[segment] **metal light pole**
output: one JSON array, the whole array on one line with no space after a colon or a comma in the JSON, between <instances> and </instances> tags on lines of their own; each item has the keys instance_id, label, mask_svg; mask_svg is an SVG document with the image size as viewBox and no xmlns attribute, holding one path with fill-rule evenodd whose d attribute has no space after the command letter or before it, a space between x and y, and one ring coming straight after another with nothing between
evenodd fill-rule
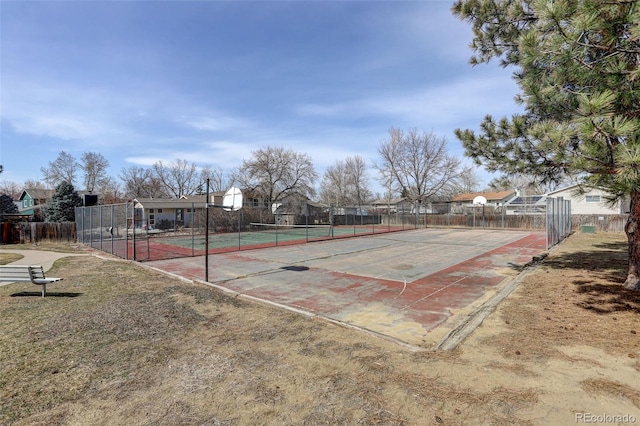
<instances>
[{"instance_id":1,"label":"metal light pole","mask_svg":"<svg viewBox=\"0 0 640 426\"><path fill-rule=\"evenodd\" d=\"M209 191L210 180L211 179L207 178L206 185L206 197L205 212L206 216L205 221L205 281L208 282L209 280L209 260L208 256L209 240Z\"/></svg>"}]
</instances>

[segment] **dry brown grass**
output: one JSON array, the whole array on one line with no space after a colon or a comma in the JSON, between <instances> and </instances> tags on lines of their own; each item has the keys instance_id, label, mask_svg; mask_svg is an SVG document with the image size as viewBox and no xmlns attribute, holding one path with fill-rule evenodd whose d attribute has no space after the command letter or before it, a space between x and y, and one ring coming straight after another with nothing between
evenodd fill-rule
<instances>
[{"instance_id":1,"label":"dry brown grass","mask_svg":"<svg viewBox=\"0 0 640 426\"><path fill-rule=\"evenodd\" d=\"M572 237L555 249L550 257L527 278L525 283L519 290L516 303L507 303L502 308L504 323L509 326L509 331L492 340L492 344L506 348L504 356L535 360L551 356L560 356L557 348L567 344L592 346L621 356L636 357L640 344L640 292L626 290L622 285L626 277L627 264L626 243L622 234L580 234ZM540 340L546 342L542 346Z\"/></svg>"},{"instance_id":2,"label":"dry brown grass","mask_svg":"<svg viewBox=\"0 0 640 426\"><path fill-rule=\"evenodd\" d=\"M65 278L42 299L31 285L18 283L0 287L0 424L143 424L164 425L187 424L222 425L263 424L314 425L352 424L375 425L476 424L555 424L555 419L572 419L584 398L617 398L612 410L637 409L640 396L624 375L588 376L590 370L604 371L612 361L624 364L629 381L640 377L640 296L622 288L626 265L624 236L615 234L575 235L555 250L460 348L450 352L413 351L356 331L223 294L204 285L184 283L126 262L89 257L70 257L57 261L51 274ZM577 392L572 405L560 400L554 412L555 386ZM566 365L581 371L582 376L553 378L547 372Z\"/></svg>"},{"instance_id":3,"label":"dry brown grass","mask_svg":"<svg viewBox=\"0 0 640 426\"><path fill-rule=\"evenodd\" d=\"M640 391L636 388L611 380L605 379L589 379L582 382L582 386L588 391L592 393L597 393L607 395L616 398L624 398L632 401L636 407L640 408Z\"/></svg>"},{"instance_id":4,"label":"dry brown grass","mask_svg":"<svg viewBox=\"0 0 640 426\"><path fill-rule=\"evenodd\" d=\"M0 265L3 265L14 262L22 258L23 256L13 253L0 253Z\"/></svg>"}]
</instances>

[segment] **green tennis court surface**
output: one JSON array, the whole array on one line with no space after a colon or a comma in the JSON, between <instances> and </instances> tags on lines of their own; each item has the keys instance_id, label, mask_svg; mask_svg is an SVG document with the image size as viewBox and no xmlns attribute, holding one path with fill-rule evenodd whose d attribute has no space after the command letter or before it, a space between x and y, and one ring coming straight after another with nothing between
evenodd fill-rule
<instances>
[{"instance_id":1,"label":"green tennis court surface","mask_svg":"<svg viewBox=\"0 0 640 426\"><path fill-rule=\"evenodd\" d=\"M392 227L380 225L344 226L315 225L311 226L279 226L260 224L260 226L254 224L249 231L210 234L208 238L208 246L210 250L241 247L250 248L254 246L260 247L266 245L284 245L294 243L303 243L308 241L329 240L335 238L343 238L353 236L374 234L402 230L402 228L396 226ZM196 250L204 250L206 238L203 234L193 236L171 237L156 236L151 239L156 243L184 248L192 248Z\"/></svg>"}]
</instances>

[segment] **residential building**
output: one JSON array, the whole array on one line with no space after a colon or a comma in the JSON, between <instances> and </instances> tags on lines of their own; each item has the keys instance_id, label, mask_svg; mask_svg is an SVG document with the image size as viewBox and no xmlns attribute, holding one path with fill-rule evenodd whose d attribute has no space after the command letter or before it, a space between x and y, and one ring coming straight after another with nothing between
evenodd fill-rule
<instances>
[{"instance_id":1,"label":"residential building","mask_svg":"<svg viewBox=\"0 0 640 426\"><path fill-rule=\"evenodd\" d=\"M485 208L490 208L492 213L499 207L501 207L517 196L517 190L504 190L506 191L488 192L483 192L459 194L451 199L450 213L455 214L471 214L481 205L474 202L482 198L485 202L482 206Z\"/></svg>"},{"instance_id":2,"label":"residential building","mask_svg":"<svg viewBox=\"0 0 640 426\"><path fill-rule=\"evenodd\" d=\"M561 197L566 200L571 200L571 211L572 215L604 215L629 214L629 200L619 200L612 204L607 201L610 195L606 190L599 188L583 188L583 192L579 191L579 185L573 185L550 192L546 196L556 198Z\"/></svg>"},{"instance_id":3,"label":"residential building","mask_svg":"<svg viewBox=\"0 0 640 426\"><path fill-rule=\"evenodd\" d=\"M31 188L29 189L24 189L19 198L20 207L19 205L20 214L24 215L35 216L44 215L42 210L47 201L51 199L54 193L54 190L46 189Z\"/></svg>"}]
</instances>

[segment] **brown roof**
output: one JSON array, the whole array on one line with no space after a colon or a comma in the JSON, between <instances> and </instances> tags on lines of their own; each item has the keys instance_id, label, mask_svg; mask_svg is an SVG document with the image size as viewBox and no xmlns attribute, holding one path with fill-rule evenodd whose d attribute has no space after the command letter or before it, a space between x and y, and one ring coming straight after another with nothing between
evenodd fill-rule
<instances>
[{"instance_id":1,"label":"brown roof","mask_svg":"<svg viewBox=\"0 0 640 426\"><path fill-rule=\"evenodd\" d=\"M515 194L515 190L505 190L507 191L491 192L482 192L474 193L460 194L456 196L451 199L452 202L460 202L473 201L474 198L478 196L483 196L489 201L499 201L512 195Z\"/></svg>"},{"instance_id":2,"label":"brown roof","mask_svg":"<svg viewBox=\"0 0 640 426\"><path fill-rule=\"evenodd\" d=\"M26 193L33 199L42 200L46 200L51 199L54 193L54 190L49 189L32 188L28 189L24 189L20 197L21 201L24 197L22 196Z\"/></svg>"},{"instance_id":3,"label":"brown roof","mask_svg":"<svg viewBox=\"0 0 640 426\"><path fill-rule=\"evenodd\" d=\"M374 205L380 205L384 206L391 205L395 205L406 202L405 198L395 198L390 200L386 199L380 199L372 202L371 204Z\"/></svg>"}]
</instances>

